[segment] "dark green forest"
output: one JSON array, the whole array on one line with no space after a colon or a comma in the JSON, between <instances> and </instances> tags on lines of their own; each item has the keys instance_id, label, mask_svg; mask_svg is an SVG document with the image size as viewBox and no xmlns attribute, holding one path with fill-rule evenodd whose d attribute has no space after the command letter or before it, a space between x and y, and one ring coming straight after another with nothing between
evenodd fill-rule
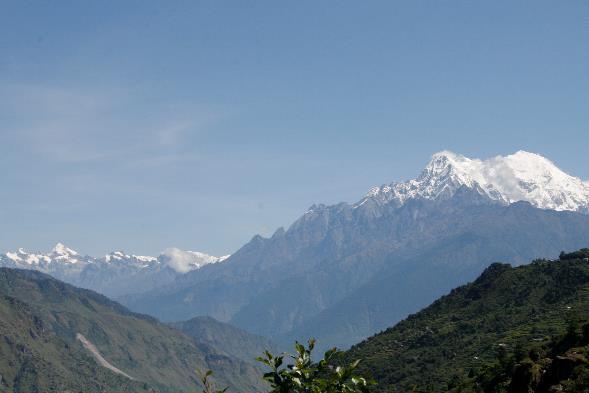
<instances>
[{"instance_id":1,"label":"dark green forest","mask_svg":"<svg viewBox=\"0 0 589 393\"><path fill-rule=\"evenodd\" d=\"M492 265L474 282L455 289L426 308L396 325L352 347L345 355L345 359L363 358L358 370L373 376L378 383L377 392L546 392L551 391L580 392L589 391L589 372L587 360L589 342L589 248L572 253L562 253L559 260L535 260L531 264L518 267L497 263Z\"/></svg>"}]
</instances>

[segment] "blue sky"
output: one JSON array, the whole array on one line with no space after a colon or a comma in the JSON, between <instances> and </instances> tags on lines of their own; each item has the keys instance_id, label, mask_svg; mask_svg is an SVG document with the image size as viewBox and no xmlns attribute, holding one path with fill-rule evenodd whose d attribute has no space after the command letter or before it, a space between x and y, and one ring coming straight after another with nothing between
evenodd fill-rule
<instances>
[{"instance_id":1,"label":"blue sky","mask_svg":"<svg viewBox=\"0 0 589 393\"><path fill-rule=\"evenodd\" d=\"M447 149L469 156L484 158L523 149L543 154L571 174L589 180L587 157L589 136L589 2L583 1L450 1L300 1L292 2L262 1L91 1L4 1L0 6L0 170L0 251L21 247L43 251L59 240L84 253L99 255L116 248L139 254L155 254L169 246L221 254L233 252L257 233L269 236L278 226L287 226L312 204L358 200L371 186L415 177L435 151Z\"/></svg>"}]
</instances>

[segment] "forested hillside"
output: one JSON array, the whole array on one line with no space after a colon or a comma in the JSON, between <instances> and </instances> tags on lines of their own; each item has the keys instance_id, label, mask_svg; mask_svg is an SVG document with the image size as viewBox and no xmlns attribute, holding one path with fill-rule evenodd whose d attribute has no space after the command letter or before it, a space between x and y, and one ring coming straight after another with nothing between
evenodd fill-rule
<instances>
[{"instance_id":1,"label":"forested hillside","mask_svg":"<svg viewBox=\"0 0 589 393\"><path fill-rule=\"evenodd\" d=\"M558 261L537 260L528 265L514 268L506 264L493 264L474 282L456 289L417 314L351 348L344 356L348 359L362 358L361 369L372 374L379 384L377 392L446 392L532 392L565 391L576 392L589 390L588 354L589 332L589 249L584 249L570 254L563 253Z\"/></svg>"}]
</instances>

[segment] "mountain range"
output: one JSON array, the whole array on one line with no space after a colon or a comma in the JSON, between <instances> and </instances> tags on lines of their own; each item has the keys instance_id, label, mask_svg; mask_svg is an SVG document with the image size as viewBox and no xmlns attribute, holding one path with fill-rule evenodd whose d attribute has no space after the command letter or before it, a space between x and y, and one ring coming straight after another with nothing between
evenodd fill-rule
<instances>
[{"instance_id":1,"label":"mountain range","mask_svg":"<svg viewBox=\"0 0 589 393\"><path fill-rule=\"evenodd\" d=\"M372 372L379 382L378 391L480 391L518 391L566 386L560 364L575 370L589 343L579 326L563 334L571 310L587 316L587 248L569 255L561 251L585 247L589 238L589 183L564 173L543 156L525 152L484 160L470 159L447 151L435 154L419 176L409 181L374 187L357 202L312 206L286 230L281 228L268 238L257 236L230 256L220 257L172 248L155 257L128 255L120 250L99 258L82 255L60 243L50 253L6 252L0 261L0 283L0 390L26 391L36 385L59 391L190 391L195 385L194 368L214 370L220 384L238 393L265 391L258 378L261 371L250 363L255 354L316 336L319 351L335 345L345 349L381 331L387 330L355 346L344 356L365 358L363 370ZM76 288L44 274L118 298L127 308L90 290ZM496 261L506 261L517 267L534 259L532 264L518 269ZM424 311L411 315L449 292ZM556 261L536 258L560 256ZM144 314L156 316L168 325ZM505 348L515 349L506 356Z\"/></svg>"},{"instance_id":2,"label":"mountain range","mask_svg":"<svg viewBox=\"0 0 589 393\"><path fill-rule=\"evenodd\" d=\"M449 152L436 153L417 179L372 188L359 202L330 205L314 205L286 230L280 228L269 238L256 236L221 264L212 264L176 277L172 283L137 295L124 296L119 299L132 309L154 315L167 321L184 320L197 315L207 315L283 343L315 336L321 345L346 347L389 326L425 306L450 289L473 279L494 261L507 261L516 265L540 256L556 256L561 250L582 248L589 237L589 184L565 173L544 157L521 151L509 156L482 160L471 159Z\"/></svg>"},{"instance_id":3,"label":"mountain range","mask_svg":"<svg viewBox=\"0 0 589 393\"><path fill-rule=\"evenodd\" d=\"M567 174L541 155L522 151L485 160L472 159L447 151L435 154L417 178L404 182L395 182L370 189L359 201L328 206L321 204L313 205L286 230L280 228L269 238L256 236L231 256L216 257L201 253L170 248L157 257L130 255L117 251L100 258L84 256L60 243L48 254L28 253L22 249L0 255L0 266L38 270L80 287L92 289L119 300L132 309L172 322L207 315L284 344L316 335L320 345L346 347L397 322L452 288L473 279L490 264L497 261L507 261L516 265L540 256L556 256L561 250L583 248L589 235L589 183Z\"/></svg>"},{"instance_id":4,"label":"mountain range","mask_svg":"<svg viewBox=\"0 0 589 393\"><path fill-rule=\"evenodd\" d=\"M190 271L197 270L208 264L217 263L226 260L229 256L217 257L199 252L181 250L177 248L169 248L163 251L158 257L129 255L121 251L116 251L99 258L81 254L59 242L49 253L30 253L21 248L14 252L7 252L0 255L0 267L8 267L41 271L61 280L83 288L92 289L110 297L115 297L127 294L143 292L172 282L178 277Z\"/></svg>"}]
</instances>

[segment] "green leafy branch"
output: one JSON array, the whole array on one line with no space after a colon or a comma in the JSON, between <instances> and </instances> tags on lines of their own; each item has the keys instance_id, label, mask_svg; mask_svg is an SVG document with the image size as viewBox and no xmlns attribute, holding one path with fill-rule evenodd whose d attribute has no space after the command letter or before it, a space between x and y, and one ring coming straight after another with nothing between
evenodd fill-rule
<instances>
[{"instance_id":1,"label":"green leafy branch","mask_svg":"<svg viewBox=\"0 0 589 393\"><path fill-rule=\"evenodd\" d=\"M369 391L369 386L374 385L374 381L355 375L355 371L359 363L359 359L348 365L334 365L335 358L341 352L334 348L324 353L324 358L318 362L312 362L312 354L315 344L315 340L311 338L308 342L308 347L296 342L295 347L296 353L275 356L266 350L264 356L256 359L269 367L270 371L264 374L264 379L270 383L272 388L271 393L365 393ZM293 362L284 367L284 359L287 355Z\"/></svg>"}]
</instances>

